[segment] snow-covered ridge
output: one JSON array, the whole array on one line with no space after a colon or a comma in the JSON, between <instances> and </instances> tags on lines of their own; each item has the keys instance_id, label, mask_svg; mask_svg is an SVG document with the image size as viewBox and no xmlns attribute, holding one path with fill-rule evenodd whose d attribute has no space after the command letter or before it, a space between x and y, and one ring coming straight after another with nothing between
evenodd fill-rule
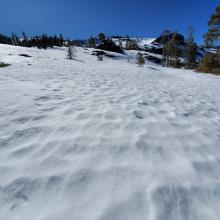
<instances>
[{"instance_id":1,"label":"snow-covered ridge","mask_svg":"<svg viewBox=\"0 0 220 220\"><path fill-rule=\"evenodd\" d=\"M0 45L0 60L12 64L6 68L0 68L0 210L0 220L190 220L220 220L220 186L220 78L212 75L199 74L192 71L163 68L149 62L141 69L135 63L136 51L128 51L124 54L115 54L116 58L104 57L104 62L98 62L91 49L77 48L77 60L66 60L66 48L59 48L43 50ZM23 57L18 54L27 54L32 57ZM131 58L129 64L127 56Z\"/></svg>"},{"instance_id":2,"label":"snow-covered ridge","mask_svg":"<svg viewBox=\"0 0 220 220\"><path fill-rule=\"evenodd\" d=\"M156 48L156 44L154 44L154 41L157 39L155 38L129 38L129 40L133 40L137 42L138 46L143 49L147 47L151 47L155 46ZM125 47L126 44L126 40L128 40L128 38L112 38L113 41L117 44L119 44L119 41L121 41L123 47Z\"/></svg>"}]
</instances>

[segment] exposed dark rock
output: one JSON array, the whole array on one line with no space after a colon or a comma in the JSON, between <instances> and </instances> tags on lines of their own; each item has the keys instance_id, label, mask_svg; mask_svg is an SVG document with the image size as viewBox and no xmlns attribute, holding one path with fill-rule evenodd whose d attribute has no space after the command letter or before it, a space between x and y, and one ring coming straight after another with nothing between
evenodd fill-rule
<instances>
[{"instance_id":1,"label":"exposed dark rock","mask_svg":"<svg viewBox=\"0 0 220 220\"><path fill-rule=\"evenodd\" d=\"M145 58L150 61L159 65L162 65L162 59L159 58L154 56L149 55L145 55Z\"/></svg>"},{"instance_id":2,"label":"exposed dark rock","mask_svg":"<svg viewBox=\"0 0 220 220\"><path fill-rule=\"evenodd\" d=\"M178 33L170 33L169 35L168 33L166 40L167 38L166 42L163 42L166 44L171 40L174 34L176 34L180 47L181 46L185 45L185 40L184 36ZM162 44L163 38L162 36L158 37L153 43L153 44L157 43Z\"/></svg>"},{"instance_id":3,"label":"exposed dark rock","mask_svg":"<svg viewBox=\"0 0 220 220\"><path fill-rule=\"evenodd\" d=\"M122 53L124 52L121 47L117 46L112 40L107 40L103 43L102 43L95 48L100 49L102 50L114 52L118 53Z\"/></svg>"}]
</instances>

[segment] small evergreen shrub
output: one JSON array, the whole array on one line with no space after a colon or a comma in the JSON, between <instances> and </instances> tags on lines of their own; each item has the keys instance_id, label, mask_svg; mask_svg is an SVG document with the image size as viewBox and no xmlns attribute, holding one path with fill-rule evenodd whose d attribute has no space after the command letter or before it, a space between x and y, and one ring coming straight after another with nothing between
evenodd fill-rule
<instances>
[{"instance_id":1,"label":"small evergreen shrub","mask_svg":"<svg viewBox=\"0 0 220 220\"><path fill-rule=\"evenodd\" d=\"M136 57L137 63L139 66L143 66L145 63L145 59L142 53L138 52Z\"/></svg>"},{"instance_id":2,"label":"small evergreen shrub","mask_svg":"<svg viewBox=\"0 0 220 220\"><path fill-rule=\"evenodd\" d=\"M69 45L67 49L67 59L73 60L73 58L74 60L76 56L76 52L75 49L73 45Z\"/></svg>"},{"instance_id":3,"label":"small evergreen shrub","mask_svg":"<svg viewBox=\"0 0 220 220\"><path fill-rule=\"evenodd\" d=\"M98 61L103 61L103 56L102 55L98 55L97 58Z\"/></svg>"},{"instance_id":4,"label":"small evergreen shrub","mask_svg":"<svg viewBox=\"0 0 220 220\"><path fill-rule=\"evenodd\" d=\"M3 67L7 67L11 65L12 64L3 63L5 62L0 62L0 68Z\"/></svg>"},{"instance_id":5,"label":"small evergreen shrub","mask_svg":"<svg viewBox=\"0 0 220 220\"><path fill-rule=\"evenodd\" d=\"M209 53L205 55L202 59L199 65L196 69L198 72L211 73L218 75L220 75L220 54L216 53L217 54L211 53Z\"/></svg>"}]
</instances>

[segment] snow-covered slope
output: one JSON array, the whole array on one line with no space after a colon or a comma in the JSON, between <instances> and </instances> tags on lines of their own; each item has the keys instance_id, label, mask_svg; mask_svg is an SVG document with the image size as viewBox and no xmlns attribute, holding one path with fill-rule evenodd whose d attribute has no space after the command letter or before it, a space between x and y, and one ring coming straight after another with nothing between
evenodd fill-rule
<instances>
[{"instance_id":1,"label":"snow-covered slope","mask_svg":"<svg viewBox=\"0 0 220 220\"><path fill-rule=\"evenodd\" d=\"M201 220L220 220L220 78L215 76L195 73L190 71L162 68L149 63L142 68L137 67L132 58L128 64L126 55L119 55L116 59L104 58L104 62L98 62L95 56L90 55L92 51L77 47L77 60L73 61L65 59L66 52L64 48L46 50L31 49L0 45L0 61L11 63L10 67L0 69L0 220L7 220ZM27 58L19 56L23 52L33 57ZM135 52L130 50L129 56L134 58Z\"/></svg>"},{"instance_id":2,"label":"snow-covered slope","mask_svg":"<svg viewBox=\"0 0 220 220\"><path fill-rule=\"evenodd\" d=\"M120 41L122 45L125 49L126 43L126 41L127 39L135 41L140 48L144 50L144 49L149 48L155 47L158 48L158 44L157 46L156 43L154 45L154 41L157 39L155 38L114 38L112 39L118 46Z\"/></svg>"},{"instance_id":3,"label":"snow-covered slope","mask_svg":"<svg viewBox=\"0 0 220 220\"><path fill-rule=\"evenodd\" d=\"M137 39L138 43L141 48L152 47L153 46L153 42L157 39L155 38L143 38L141 39Z\"/></svg>"}]
</instances>

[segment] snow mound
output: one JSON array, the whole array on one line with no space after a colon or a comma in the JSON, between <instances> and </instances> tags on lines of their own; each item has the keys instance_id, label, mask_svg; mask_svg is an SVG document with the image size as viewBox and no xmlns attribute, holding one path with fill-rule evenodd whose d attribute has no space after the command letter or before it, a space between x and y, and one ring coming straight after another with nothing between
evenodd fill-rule
<instances>
[{"instance_id":1,"label":"snow mound","mask_svg":"<svg viewBox=\"0 0 220 220\"><path fill-rule=\"evenodd\" d=\"M135 51L128 52L132 58L129 64L125 56L120 55L118 59L105 58L103 62L98 62L95 56L91 55L91 50L77 48L77 60L67 60L65 48L41 50L0 45L0 60L13 64L9 67L0 69L0 209L0 220L147 220L183 220L191 219L195 220L220 219L220 100L220 78L215 76L195 73L191 71L162 68L149 62L141 69L134 64ZM20 57L21 53L30 55L32 57Z\"/></svg>"}]
</instances>

